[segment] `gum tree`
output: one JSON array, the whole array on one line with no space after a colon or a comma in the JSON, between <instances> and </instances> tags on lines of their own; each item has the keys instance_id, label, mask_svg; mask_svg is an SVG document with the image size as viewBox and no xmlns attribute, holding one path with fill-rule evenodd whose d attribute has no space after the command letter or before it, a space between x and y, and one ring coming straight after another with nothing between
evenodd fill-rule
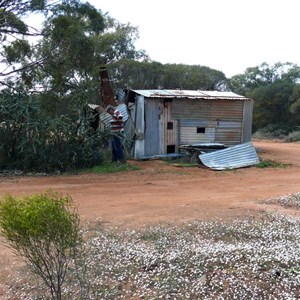
<instances>
[{"instance_id":1,"label":"gum tree","mask_svg":"<svg viewBox=\"0 0 300 300\"><path fill-rule=\"evenodd\" d=\"M231 88L234 92L253 98L255 102L253 117L254 130L261 129L271 125L276 128L290 131L294 126L298 125L299 120L298 115L299 84L300 76L300 68L297 64L288 63L275 63L273 66L263 62L260 66L248 68L243 74L233 76L230 80Z\"/></svg>"},{"instance_id":2,"label":"gum tree","mask_svg":"<svg viewBox=\"0 0 300 300\"><path fill-rule=\"evenodd\" d=\"M26 37L40 36L40 32L36 29L27 25L23 18L30 14L47 12L57 1L45 0L0 0L0 53L2 61L2 66L0 72L0 77L6 77L31 67L36 63L21 66L14 64L23 57L30 57L31 53L30 45Z\"/></svg>"}]
</instances>

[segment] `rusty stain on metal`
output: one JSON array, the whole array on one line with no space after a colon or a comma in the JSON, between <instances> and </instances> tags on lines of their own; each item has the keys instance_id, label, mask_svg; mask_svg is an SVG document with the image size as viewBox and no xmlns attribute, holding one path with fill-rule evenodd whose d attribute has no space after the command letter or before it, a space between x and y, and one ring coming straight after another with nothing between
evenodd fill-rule
<instances>
[{"instance_id":1,"label":"rusty stain on metal","mask_svg":"<svg viewBox=\"0 0 300 300\"><path fill-rule=\"evenodd\" d=\"M105 67L101 67L99 72L101 85L101 89L102 105L105 106L111 105L116 106L117 104L115 100L114 94L112 88L111 89L109 78L107 69Z\"/></svg>"},{"instance_id":2,"label":"rusty stain on metal","mask_svg":"<svg viewBox=\"0 0 300 300\"><path fill-rule=\"evenodd\" d=\"M223 100L221 99L232 100L242 100L249 99L245 97L231 92L208 91L194 90L133 90L133 92L134 92L148 98L177 98L200 99L218 99Z\"/></svg>"}]
</instances>

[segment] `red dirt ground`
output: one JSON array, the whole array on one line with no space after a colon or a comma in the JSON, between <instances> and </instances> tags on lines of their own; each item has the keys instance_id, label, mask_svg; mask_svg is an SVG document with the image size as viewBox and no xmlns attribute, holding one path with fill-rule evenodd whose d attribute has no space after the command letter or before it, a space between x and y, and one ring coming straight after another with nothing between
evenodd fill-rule
<instances>
[{"instance_id":1,"label":"red dirt ground","mask_svg":"<svg viewBox=\"0 0 300 300\"><path fill-rule=\"evenodd\" d=\"M111 225L132 226L141 226L148 224L173 221L178 222L194 219L202 219L209 220L215 218L229 219L247 216L261 210L261 200L271 197L300 192L300 143L285 143L265 141L254 141L253 143L261 159L290 164L284 168L266 168L262 169L254 167L225 171L213 171L203 167L185 168L167 164L161 160L138 161L130 161L129 163L140 166L141 170L111 174L92 174L34 177L13 177L0 178L0 197L6 193L21 195L39 193L49 189L70 195L78 205L82 220L88 220L92 221L98 218Z\"/></svg>"},{"instance_id":2,"label":"red dirt ground","mask_svg":"<svg viewBox=\"0 0 300 300\"><path fill-rule=\"evenodd\" d=\"M213 171L203 167L185 168L167 164L161 160L138 161L130 161L129 163L140 166L141 170L114 174L92 174L34 177L6 177L0 178L0 197L8 192L14 195L23 195L43 192L48 189L70 195L78 205L82 221L100 219L108 225L127 227L133 227L165 222L182 222L195 219L205 220L220 219L227 221L248 216L256 217L266 210L288 211L275 205L262 205L262 200L277 196L300 192L300 143L283 143L272 141L253 141L260 158L288 164L286 168L266 168L262 169L253 167L227 171ZM0 256L2 263L0 269L2 279L9 273L13 259L7 249L0 242ZM299 214L296 210L288 213Z\"/></svg>"}]
</instances>

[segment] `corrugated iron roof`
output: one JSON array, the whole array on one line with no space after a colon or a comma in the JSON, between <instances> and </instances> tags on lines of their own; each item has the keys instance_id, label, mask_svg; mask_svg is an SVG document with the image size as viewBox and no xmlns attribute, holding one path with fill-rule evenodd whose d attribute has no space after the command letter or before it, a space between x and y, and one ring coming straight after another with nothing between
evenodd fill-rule
<instances>
[{"instance_id":1,"label":"corrugated iron roof","mask_svg":"<svg viewBox=\"0 0 300 300\"><path fill-rule=\"evenodd\" d=\"M251 142L246 142L248 143L241 144L225 149L199 155L201 162L206 166L212 169L217 170L233 169L238 168L254 165L259 163L259 159L257 155L256 151Z\"/></svg>"},{"instance_id":2,"label":"corrugated iron roof","mask_svg":"<svg viewBox=\"0 0 300 300\"><path fill-rule=\"evenodd\" d=\"M231 92L209 91L193 90L131 90L137 94L141 95L148 98L181 98L204 99L216 99L245 100L250 99L243 96Z\"/></svg>"}]
</instances>

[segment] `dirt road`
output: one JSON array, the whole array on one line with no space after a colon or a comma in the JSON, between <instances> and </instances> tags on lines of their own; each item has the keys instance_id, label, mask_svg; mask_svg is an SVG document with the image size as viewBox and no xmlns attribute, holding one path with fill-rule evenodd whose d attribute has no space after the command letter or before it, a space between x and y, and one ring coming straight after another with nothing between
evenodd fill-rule
<instances>
[{"instance_id":1,"label":"dirt road","mask_svg":"<svg viewBox=\"0 0 300 300\"><path fill-rule=\"evenodd\" d=\"M0 178L0 196L6 193L17 195L37 193L50 189L70 195L78 205L82 220L94 220L98 218L111 225L136 226L173 221L180 222L193 219L210 220L216 218L227 220L251 215L255 216L260 211L266 209L261 204L262 199L293 193L300 192L300 143L284 143L264 141L253 141L254 145L261 159L274 161L289 164L284 168L267 168L261 169L253 167L227 171L213 171L206 168L184 168L167 164L158 160L129 162L140 166L141 170L125 173L98 175L92 174L61 176L28 177Z\"/></svg>"}]
</instances>

